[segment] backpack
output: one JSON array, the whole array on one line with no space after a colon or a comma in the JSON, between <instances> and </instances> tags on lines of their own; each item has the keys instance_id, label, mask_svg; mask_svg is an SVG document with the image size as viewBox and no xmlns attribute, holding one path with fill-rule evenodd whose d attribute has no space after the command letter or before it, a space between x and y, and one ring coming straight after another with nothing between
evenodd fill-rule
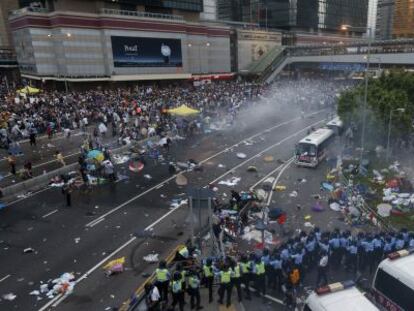
<instances>
[{"instance_id":1,"label":"backpack","mask_svg":"<svg viewBox=\"0 0 414 311\"><path fill-rule=\"evenodd\" d=\"M300 278L299 271L296 267L295 269L293 269L289 276L289 279L292 285L296 285L299 281Z\"/></svg>"}]
</instances>

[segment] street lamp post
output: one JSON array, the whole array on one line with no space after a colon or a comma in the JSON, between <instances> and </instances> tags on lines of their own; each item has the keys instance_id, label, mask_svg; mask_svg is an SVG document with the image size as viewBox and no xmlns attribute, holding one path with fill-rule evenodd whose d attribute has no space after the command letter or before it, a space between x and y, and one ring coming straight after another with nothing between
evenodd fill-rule
<instances>
[{"instance_id":1,"label":"street lamp post","mask_svg":"<svg viewBox=\"0 0 414 311\"><path fill-rule=\"evenodd\" d=\"M389 117L388 132L387 142L386 153L386 161L388 162L390 155L390 139L391 135L392 119L393 114L394 110L396 112L404 113L405 111L405 109L403 108L398 108L393 110L392 108L390 111Z\"/></svg>"},{"instance_id":2,"label":"street lamp post","mask_svg":"<svg viewBox=\"0 0 414 311\"><path fill-rule=\"evenodd\" d=\"M359 162L359 166L361 169L362 165L363 157L365 144L365 140L366 118L366 114L368 94L368 76L370 64L371 51L372 35L372 28L370 27L353 27L349 25L342 25L340 30L357 29L363 29L367 30L368 42L366 61L365 82L364 92L363 113L362 127L361 136L361 149Z\"/></svg>"}]
</instances>

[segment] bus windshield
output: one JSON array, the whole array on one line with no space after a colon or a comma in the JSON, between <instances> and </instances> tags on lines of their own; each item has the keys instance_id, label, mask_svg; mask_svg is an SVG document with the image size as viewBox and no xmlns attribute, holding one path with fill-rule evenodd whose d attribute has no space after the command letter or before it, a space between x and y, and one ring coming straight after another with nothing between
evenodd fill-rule
<instances>
[{"instance_id":1,"label":"bus windshield","mask_svg":"<svg viewBox=\"0 0 414 311\"><path fill-rule=\"evenodd\" d=\"M299 156L308 156L315 157L317 154L317 148L314 144L299 143L296 149L296 154Z\"/></svg>"}]
</instances>

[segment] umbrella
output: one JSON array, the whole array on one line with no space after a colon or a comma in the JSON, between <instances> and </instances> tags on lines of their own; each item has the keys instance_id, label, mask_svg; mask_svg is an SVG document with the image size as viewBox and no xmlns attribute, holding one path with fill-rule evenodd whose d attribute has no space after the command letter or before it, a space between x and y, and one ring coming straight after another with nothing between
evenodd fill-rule
<instances>
[{"instance_id":1,"label":"umbrella","mask_svg":"<svg viewBox=\"0 0 414 311\"><path fill-rule=\"evenodd\" d=\"M144 167L144 164L142 162L138 161L132 161L129 165L129 170L133 172L137 172L135 173L142 171Z\"/></svg>"},{"instance_id":2,"label":"umbrella","mask_svg":"<svg viewBox=\"0 0 414 311\"><path fill-rule=\"evenodd\" d=\"M271 208L268 213L268 215L270 219L275 220L279 218L280 217L286 213L280 208Z\"/></svg>"},{"instance_id":3,"label":"umbrella","mask_svg":"<svg viewBox=\"0 0 414 311\"><path fill-rule=\"evenodd\" d=\"M99 162L103 161L104 160L104 156L102 152L98 150L92 150L88 152L87 157L89 159L94 159L98 161Z\"/></svg>"},{"instance_id":4,"label":"umbrella","mask_svg":"<svg viewBox=\"0 0 414 311\"><path fill-rule=\"evenodd\" d=\"M29 86L27 86L23 88L19 90L18 89L18 93L29 94L36 94L40 92L40 89Z\"/></svg>"},{"instance_id":5,"label":"umbrella","mask_svg":"<svg viewBox=\"0 0 414 311\"><path fill-rule=\"evenodd\" d=\"M176 108L170 109L168 111L169 114L180 116L189 116L198 114L200 111L189 107L183 104L183 105L180 106Z\"/></svg>"}]
</instances>

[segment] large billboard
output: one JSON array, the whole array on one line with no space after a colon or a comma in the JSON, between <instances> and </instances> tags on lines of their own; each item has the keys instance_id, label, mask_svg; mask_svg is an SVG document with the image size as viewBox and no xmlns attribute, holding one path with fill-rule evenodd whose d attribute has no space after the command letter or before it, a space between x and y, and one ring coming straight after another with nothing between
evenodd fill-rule
<instances>
[{"instance_id":1,"label":"large billboard","mask_svg":"<svg viewBox=\"0 0 414 311\"><path fill-rule=\"evenodd\" d=\"M154 38L134 37L112 36L111 39L114 64L115 67L182 67L182 61L181 40L177 39Z\"/></svg>"}]
</instances>

